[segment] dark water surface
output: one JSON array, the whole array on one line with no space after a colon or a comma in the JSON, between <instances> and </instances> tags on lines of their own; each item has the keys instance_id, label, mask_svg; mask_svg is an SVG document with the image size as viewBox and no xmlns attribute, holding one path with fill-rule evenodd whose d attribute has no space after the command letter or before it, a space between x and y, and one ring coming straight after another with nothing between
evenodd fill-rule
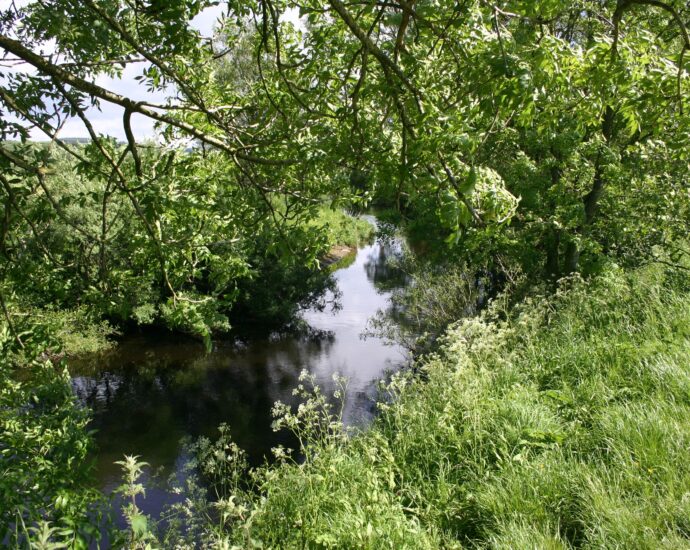
<instances>
[{"instance_id":1,"label":"dark water surface","mask_svg":"<svg viewBox=\"0 0 690 550\"><path fill-rule=\"evenodd\" d=\"M287 434L273 433L271 409L276 400L293 403L292 391L303 368L311 373L326 392L333 391L332 375L338 373L349 379L344 419L347 424L364 424L370 419L375 408L376 382L389 371L398 369L406 360L403 350L374 338L362 339L361 334L371 316L388 306L389 293L376 288L389 287L394 276L385 264L388 257L399 252L400 242L377 242L360 248L353 263L333 273L338 286L337 309L303 311L301 315L308 327L297 334L275 335L249 339L242 343L217 343L209 354L197 342L171 337L133 336L106 354L72 360L70 366L75 394L94 411L92 425L97 443L96 478L101 489L109 493L121 483L121 470L113 463L125 454L135 454L148 463L146 498L138 502L145 513L157 516L165 505L177 500L162 484L172 475L182 477L187 459L182 439L204 436L216 437L218 424L228 423L233 438L248 454L251 462L260 464L276 444L290 444Z\"/></svg>"}]
</instances>

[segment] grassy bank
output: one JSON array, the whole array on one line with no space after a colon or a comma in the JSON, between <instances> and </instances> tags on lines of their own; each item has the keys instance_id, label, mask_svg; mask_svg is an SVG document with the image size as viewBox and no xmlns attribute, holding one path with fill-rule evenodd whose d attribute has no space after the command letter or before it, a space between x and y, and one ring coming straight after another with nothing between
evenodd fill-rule
<instances>
[{"instance_id":1,"label":"grassy bank","mask_svg":"<svg viewBox=\"0 0 690 550\"><path fill-rule=\"evenodd\" d=\"M375 227L370 223L363 219L351 216L339 209L333 209L323 205L318 211L316 216L309 224L309 226L320 228L326 236L328 245L331 246L339 246L356 247L371 239L375 232Z\"/></svg>"},{"instance_id":2,"label":"grassy bank","mask_svg":"<svg viewBox=\"0 0 690 550\"><path fill-rule=\"evenodd\" d=\"M393 398L371 430L349 438L340 431L336 417L323 417L324 400L317 395L282 423L299 432L307 446L306 461L299 466L288 460L255 474L257 494L234 489L233 496L220 501L223 521L203 536L247 546L261 540L265 547L333 548L449 548L472 547L513 548L678 548L690 546L690 365L690 301L686 292L658 271L649 269L631 274L615 272L588 283L569 281L554 297L529 300L517 310L505 313L496 305L482 317L461 322L450 329L438 354L424 361L422 380L399 376L390 387ZM238 461L229 453L225 466Z\"/></svg>"}]
</instances>

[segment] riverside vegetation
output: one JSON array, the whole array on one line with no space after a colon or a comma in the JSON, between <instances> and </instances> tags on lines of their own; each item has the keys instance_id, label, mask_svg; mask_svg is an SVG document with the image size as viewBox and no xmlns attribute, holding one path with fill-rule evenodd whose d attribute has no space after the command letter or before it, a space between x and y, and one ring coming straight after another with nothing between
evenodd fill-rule
<instances>
[{"instance_id":1,"label":"riverside vegetation","mask_svg":"<svg viewBox=\"0 0 690 550\"><path fill-rule=\"evenodd\" d=\"M690 438L690 374L687 361L690 345L688 288L656 267L627 273L615 268L595 281L564 280L555 295L530 298L509 311L501 298L477 317L456 322L447 331L437 352L418 362L421 377L402 372L384 389L389 396L372 428L355 435L343 430L337 412L317 389L301 388L306 400L296 413L277 406L278 425L296 431L305 462L295 462L278 450L278 463L250 472L248 486L238 481L246 478L241 451L225 436L214 445L200 443L201 472L210 478L220 498L213 503L191 501L183 511L194 518L221 516L220 521L202 522L187 537L220 547L457 548L468 546L500 548L682 548L688 546L690 470L686 456ZM185 543L182 533L167 532L164 547Z\"/></svg>"},{"instance_id":2,"label":"riverside vegetation","mask_svg":"<svg viewBox=\"0 0 690 550\"><path fill-rule=\"evenodd\" d=\"M99 544L131 548L235 547L342 548L680 548L690 546L689 369L690 75L690 10L684 0L370 1L338 0L39 0L0 6L0 353L0 542L12 547L81 548ZM110 524L109 499L90 487L88 411L76 405L62 355L112 345L112 336L152 326L197 338L208 346L248 324L274 330L291 324L300 307L319 304L332 281L323 261L332 247L371 238L371 226L342 214L373 205L383 209L381 216L407 233L417 254L404 256L395 266L410 283L393 295L392 310L373 319L368 331L391 338L414 352L413 366L382 385L378 419L363 432L344 428L338 406L304 375L299 409L275 404L276 428L294 431L299 448L275 450L273 460L253 470L225 425L218 439L190 443L194 467L178 491L185 497L159 522L141 512L143 463L133 456L122 458L125 529ZM106 106L119 114L121 140L99 133L95 108ZM134 130L143 117L156 124L156 142L148 141ZM137 73L133 94L118 93L112 82ZM218 15L212 37L198 30L198 18ZM79 123L86 139L62 139L65 125Z\"/></svg>"}]
</instances>

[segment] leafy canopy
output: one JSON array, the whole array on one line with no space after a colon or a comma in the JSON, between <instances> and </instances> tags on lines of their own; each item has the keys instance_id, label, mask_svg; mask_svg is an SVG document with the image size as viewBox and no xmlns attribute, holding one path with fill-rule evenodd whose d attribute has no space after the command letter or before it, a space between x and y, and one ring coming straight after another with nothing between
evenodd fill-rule
<instances>
[{"instance_id":1,"label":"leafy canopy","mask_svg":"<svg viewBox=\"0 0 690 550\"><path fill-rule=\"evenodd\" d=\"M453 2L398 0L387 2L237 0L221 4L222 14L213 39L206 39L192 26L192 18L217 3L206 1L157 2L45 0L7 8L0 17L0 47L11 70L3 74L0 101L8 115L0 122L4 138L28 139L30 129L42 132L76 161L81 172L102 183L102 202L113 194L128 202L142 248L158 264L151 272L176 304L199 265L214 266L210 234L253 233L261 223L280 240L287 235L285 220L313 217L313 204L326 196L350 202L375 197L435 226L457 253L496 268L498 256L554 278L577 269L591 270L610 254L629 262L679 237L688 221L688 139L687 5L678 0ZM46 179L51 156L45 149L0 147L6 210L18 211L12 198L41 194L59 214L59 201L50 201ZM117 75L129 66L139 67L141 87L169 98L157 103L124 96L100 85L102 75ZM121 107L126 142L120 146L95 133L87 107L105 103ZM145 116L158 122L164 142L154 155L132 133L131 116ZM79 117L92 137L86 151L60 140L59 127L69 117ZM235 278L241 266L221 265L222 277ZM198 146L182 154L181 138L191 138ZM189 229L200 225L214 228L206 233ZM287 246L295 256L304 251Z\"/></svg>"}]
</instances>

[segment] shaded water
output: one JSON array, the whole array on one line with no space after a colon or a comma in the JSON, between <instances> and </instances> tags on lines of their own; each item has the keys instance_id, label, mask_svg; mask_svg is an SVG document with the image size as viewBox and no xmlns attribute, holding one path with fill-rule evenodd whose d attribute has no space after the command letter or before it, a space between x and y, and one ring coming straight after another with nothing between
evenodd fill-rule
<instances>
[{"instance_id":1,"label":"shaded water","mask_svg":"<svg viewBox=\"0 0 690 550\"><path fill-rule=\"evenodd\" d=\"M360 337L369 317L388 306L389 293L376 288L389 287L395 276L386 265L387 257L400 251L400 242L377 242L360 248L353 263L333 273L337 283L337 307L320 311L312 309L300 313L307 327L297 334L264 336L241 343L219 343L210 354L201 345L188 340L147 336L130 337L114 350L102 355L73 360L70 365L75 393L93 412L92 426L98 448L96 459L96 478L101 489L109 493L121 483L120 468L113 463L125 454L135 454L150 464L145 481L149 487L174 475L181 478L187 458L181 439L186 437L216 436L218 424L228 423L233 439L248 453L251 463L259 463L269 456L271 447L292 443L287 435L273 432L271 410L274 401L293 402L292 391L303 368L311 373L326 392L333 390L332 375L338 373L349 379L343 420L349 424L366 423L375 409L376 381L406 362L402 348L384 345L380 339ZM165 505L177 499L161 485L147 488L147 497L139 502L145 513L157 516Z\"/></svg>"}]
</instances>

